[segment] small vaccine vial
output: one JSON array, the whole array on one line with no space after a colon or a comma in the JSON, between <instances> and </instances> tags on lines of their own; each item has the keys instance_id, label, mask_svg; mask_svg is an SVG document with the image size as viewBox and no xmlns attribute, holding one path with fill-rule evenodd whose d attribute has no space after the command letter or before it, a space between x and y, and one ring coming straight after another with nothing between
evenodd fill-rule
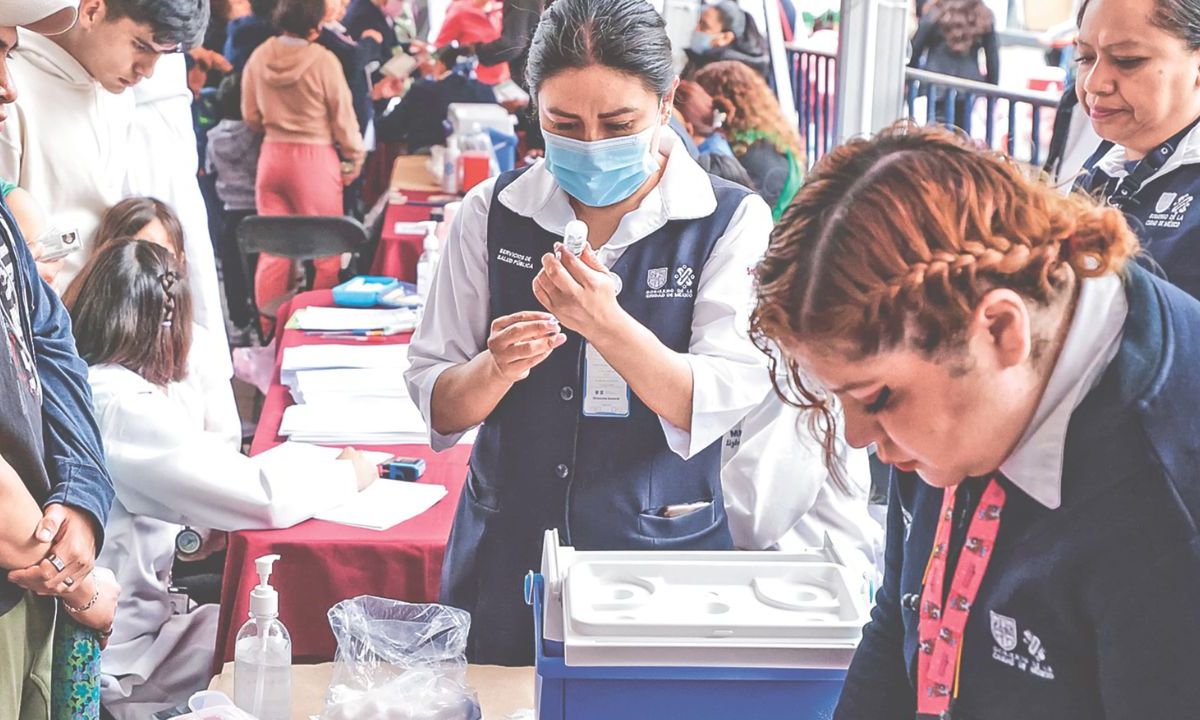
<instances>
[{"instance_id":1,"label":"small vaccine vial","mask_svg":"<svg viewBox=\"0 0 1200 720\"><path fill-rule=\"evenodd\" d=\"M577 257L581 255L587 245L588 235L588 227L583 221L577 220L572 220L566 226L564 230L564 244L568 251Z\"/></svg>"}]
</instances>

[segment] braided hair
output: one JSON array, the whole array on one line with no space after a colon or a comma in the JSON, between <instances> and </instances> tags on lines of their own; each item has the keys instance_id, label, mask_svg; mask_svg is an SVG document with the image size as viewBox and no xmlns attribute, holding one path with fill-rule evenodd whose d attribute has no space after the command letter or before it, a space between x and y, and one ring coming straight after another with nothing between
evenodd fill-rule
<instances>
[{"instance_id":1,"label":"braided hair","mask_svg":"<svg viewBox=\"0 0 1200 720\"><path fill-rule=\"evenodd\" d=\"M975 307L991 289L1010 288L1037 307L1053 307L1074 291L1078 278L1120 271L1140 247L1120 212L1081 195L1063 196L1004 156L978 149L969 139L939 128L921 128L902 121L871 139L851 140L820 160L773 234L769 249L758 269L757 304L751 321L755 342L776 362L770 348L798 344L835 347L853 361L897 348L913 349L932 359L962 351L966 328ZM810 425L832 458L834 416L823 393L807 384L796 362L787 360L786 388L776 381L776 392L791 405L812 411Z\"/></svg>"}]
</instances>

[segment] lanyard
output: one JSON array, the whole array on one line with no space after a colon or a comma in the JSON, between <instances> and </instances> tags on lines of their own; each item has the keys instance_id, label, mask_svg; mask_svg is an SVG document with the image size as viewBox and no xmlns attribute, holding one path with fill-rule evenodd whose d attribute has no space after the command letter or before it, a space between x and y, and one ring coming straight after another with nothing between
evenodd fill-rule
<instances>
[{"instance_id":1,"label":"lanyard","mask_svg":"<svg viewBox=\"0 0 1200 720\"><path fill-rule=\"evenodd\" d=\"M951 704L958 692L958 675L962 655L963 635L967 620L992 555L1000 523L1000 516L1006 500L1006 492L994 476L989 482L969 526L961 554L947 595L943 593L956 494L953 488L946 489L922 592L918 630L917 717L949 718ZM942 607L943 597L947 597L946 608Z\"/></svg>"},{"instance_id":2,"label":"lanyard","mask_svg":"<svg viewBox=\"0 0 1200 720\"><path fill-rule=\"evenodd\" d=\"M1124 211L1131 210L1137 203L1135 197L1145 183L1159 171L1176 151L1182 142L1200 122L1199 118L1144 156L1128 174L1120 180L1109 199L1111 204Z\"/></svg>"}]
</instances>

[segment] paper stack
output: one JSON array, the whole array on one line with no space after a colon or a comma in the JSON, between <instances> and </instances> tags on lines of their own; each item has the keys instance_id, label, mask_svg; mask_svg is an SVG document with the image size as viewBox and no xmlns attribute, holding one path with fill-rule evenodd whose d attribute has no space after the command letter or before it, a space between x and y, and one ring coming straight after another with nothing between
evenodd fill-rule
<instances>
[{"instance_id":1,"label":"paper stack","mask_svg":"<svg viewBox=\"0 0 1200 720\"><path fill-rule=\"evenodd\" d=\"M409 393L401 370L386 368L336 368L315 370L300 370L295 373L294 381L289 385L294 402L298 404L327 404L379 400L408 401Z\"/></svg>"},{"instance_id":2,"label":"paper stack","mask_svg":"<svg viewBox=\"0 0 1200 720\"><path fill-rule=\"evenodd\" d=\"M416 312L410 308L368 309L311 306L295 311L288 326L308 332L341 333L351 334L358 333L370 333L386 335L412 331L416 328L419 319Z\"/></svg>"},{"instance_id":3,"label":"paper stack","mask_svg":"<svg viewBox=\"0 0 1200 720\"><path fill-rule=\"evenodd\" d=\"M394 372L398 377L409 367L408 346L399 344L371 345L328 344L324 345L309 345L284 348L281 366L281 383L293 387L297 372L304 370L321 370L345 368L379 369Z\"/></svg>"},{"instance_id":4,"label":"paper stack","mask_svg":"<svg viewBox=\"0 0 1200 720\"><path fill-rule=\"evenodd\" d=\"M349 402L332 400L315 404L308 403L289 407L285 410L279 433L295 441L329 444L394 445L413 444L422 445L428 442L427 428L416 406L409 399L389 400L372 399Z\"/></svg>"}]
</instances>

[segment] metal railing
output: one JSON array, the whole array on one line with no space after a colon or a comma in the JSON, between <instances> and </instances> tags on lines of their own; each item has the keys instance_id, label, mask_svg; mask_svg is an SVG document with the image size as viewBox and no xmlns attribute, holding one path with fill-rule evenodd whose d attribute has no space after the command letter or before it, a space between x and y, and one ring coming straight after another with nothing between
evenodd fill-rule
<instances>
[{"instance_id":1,"label":"metal railing","mask_svg":"<svg viewBox=\"0 0 1200 720\"><path fill-rule=\"evenodd\" d=\"M972 81L913 68L906 71L906 107L909 118L927 125L938 124L960 128L972 137L982 141L990 148L1004 151L1014 158L1037 166L1041 165L1050 141L1054 115L1061 95L1057 93L1008 90L989 84Z\"/></svg>"},{"instance_id":2,"label":"metal railing","mask_svg":"<svg viewBox=\"0 0 1200 720\"><path fill-rule=\"evenodd\" d=\"M1061 96L1057 93L1014 90L908 67L905 74L905 115L917 123L956 126L991 148L1004 151L1016 159L1038 166L1043 162L1051 139L1054 114ZM790 42L787 49L794 103L809 168L836 144L840 133L837 127L837 58L835 53Z\"/></svg>"},{"instance_id":3,"label":"metal railing","mask_svg":"<svg viewBox=\"0 0 1200 720\"><path fill-rule=\"evenodd\" d=\"M823 50L807 48L797 43L789 43L786 47L795 107L799 120L799 130L804 146L807 165L811 166L834 146L836 141L836 98L837 64L836 54Z\"/></svg>"}]
</instances>

